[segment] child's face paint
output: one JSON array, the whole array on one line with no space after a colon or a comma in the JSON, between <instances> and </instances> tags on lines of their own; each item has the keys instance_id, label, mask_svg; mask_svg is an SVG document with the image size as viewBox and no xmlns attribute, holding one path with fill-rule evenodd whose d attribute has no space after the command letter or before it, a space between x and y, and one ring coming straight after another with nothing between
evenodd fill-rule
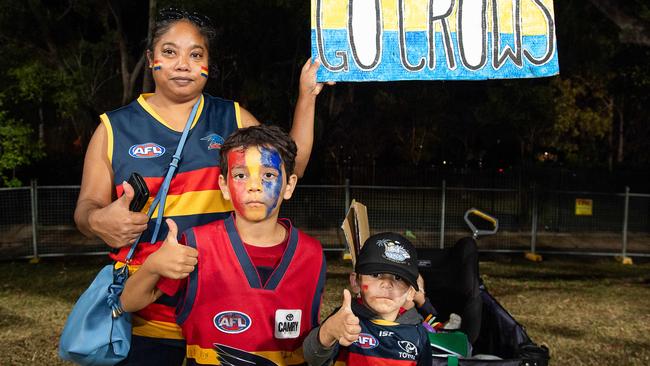
<instances>
[{"instance_id":1,"label":"child's face paint","mask_svg":"<svg viewBox=\"0 0 650 366\"><path fill-rule=\"evenodd\" d=\"M394 321L398 313L400 307L403 307L410 295L412 297L410 286L403 280L391 274L376 274L374 275L360 275L359 279L361 286L361 296L364 303L378 315L384 319Z\"/></svg>"},{"instance_id":2,"label":"child's face paint","mask_svg":"<svg viewBox=\"0 0 650 366\"><path fill-rule=\"evenodd\" d=\"M282 165L282 159L277 151L261 146L251 146L244 149L234 149L228 152L228 174L227 181L229 193L237 214L251 221L259 221L270 217L276 210L281 199L285 180L283 176Z\"/></svg>"}]
</instances>

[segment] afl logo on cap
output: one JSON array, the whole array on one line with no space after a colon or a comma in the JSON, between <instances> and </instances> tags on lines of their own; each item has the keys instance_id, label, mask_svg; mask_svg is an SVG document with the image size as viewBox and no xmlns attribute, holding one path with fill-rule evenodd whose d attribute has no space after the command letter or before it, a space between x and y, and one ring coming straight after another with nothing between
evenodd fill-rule
<instances>
[{"instance_id":1,"label":"afl logo on cap","mask_svg":"<svg viewBox=\"0 0 650 366\"><path fill-rule=\"evenodd\" d=\"M137 144L130 147L129 151L129 155L135 158L156 158L162 156L165 152L165 148L162 146L155 143L149 142L150 143Z\"/></svg>"},{"instance_id":2,"label":"afl logo on cap","mask_svg":"<svg viewBox=\"0 0 650 366\"><path fill-rule=\"evenodd\" d=\"M213 322L216 328L225 333L232 334L242 333L243 332L250 328L252 322L250 317L248 315L241 312L233 311L225 311L220 313L219 313L213 318Z\"/></svg>"}]
</instances>

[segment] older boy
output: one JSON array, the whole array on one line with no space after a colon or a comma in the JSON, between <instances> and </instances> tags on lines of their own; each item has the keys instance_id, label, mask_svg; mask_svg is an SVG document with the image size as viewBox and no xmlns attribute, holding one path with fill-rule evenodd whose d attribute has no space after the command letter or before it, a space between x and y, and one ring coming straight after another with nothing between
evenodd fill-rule
<instances>
[{"instance_id":1,"label":"older boy","mask_svg":"<svg viewBox=\"0 0 650 366\"><path fill-rule=\"evenodd\" d=\"M404 309L405 305L412 300L418 288L418 273L416 252L414 247L406 238L394 233L381 233L368 238L358 256L355 272L350 275L351 289L360 296L352 301L349 291L344 289L344 298L342 307L321 325L310 332L303 345L305 358L310 365L328 365L334 362L338 365L431 365L431 350L426 331L422 323L422 318L415 308Z\"/></svg>"},{"instance_id":2,"label":"older boy","mask_svg":"<svg viewBox=\"0 0 650 366\"><path fill-rule=\"evenodd\" d=\"M319 321L319 310L325 279L325 261L320 243L294 228L288 220L277 219L282 200L290 199L298 179L293 173L296 145L283 131L274 127L256 126L237 131L226 140L221 149L221 175L218 180L224 197L233 202L234 214L229 218L185 231L178 245L176 224L168 219L169 234L160 249L151 255L127 282L121 298L125 311L135 311L153 302L163 293L179 297L176 322L181 326L187 344L187 364L226 364L285 365L302 363L302 340Z\"/></svg>"}]
</instances>

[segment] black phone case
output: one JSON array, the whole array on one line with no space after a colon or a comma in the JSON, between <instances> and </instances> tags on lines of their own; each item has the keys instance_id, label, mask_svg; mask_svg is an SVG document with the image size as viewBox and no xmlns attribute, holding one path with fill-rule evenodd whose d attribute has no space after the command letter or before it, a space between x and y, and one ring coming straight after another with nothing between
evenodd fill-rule
<instances>
[{"instance_id":1,"label":"black phone case","mask_svg":"<svg viewBox=\"0 0 650 366\"><path fill-rule=\"evenodd\" d=\"M137 212L141 211L145 205L149 197L149 191L147 186L144 180L140 174L133 172L127 181L133 188L135 193L133 199L130 204L129 209L130 211Z\"/></svg>"}]
</instances>

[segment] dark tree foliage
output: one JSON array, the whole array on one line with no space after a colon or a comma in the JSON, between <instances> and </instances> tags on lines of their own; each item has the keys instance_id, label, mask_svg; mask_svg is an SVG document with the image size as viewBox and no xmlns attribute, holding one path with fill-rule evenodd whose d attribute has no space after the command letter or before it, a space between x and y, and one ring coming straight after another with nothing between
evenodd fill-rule
<instances>
[{"instance_id":1,"label":"dark tree foliage","mask_svg":"<svg viewBox=\"0 0 650 366\"><path fill-rule=\"evenodd\" d=\"M650 83L650 48L647 41L650 10L645 1L571 0L554 2L561 76L535 80L449 81L366 83L342 83L327 88L319 95L314 150L306 178L308 182L338 183L348 176L353 166L365 166L363 182L374 183L376 176L396 167L420 171L447 167L481 169L551 165L611 169L644 169L650 164L648 110ZM27 125L33 132L34 150L42 146L47 157L17 170L22 179L37 178L46 183L79 183L83 154L101 112L116 108L140 94L144 69L140 65L147 37L150 5L183 7L211 16L219 34L209 56L220 72L212 74L206 92L238 101L262 120L289 128L297 94L300 69L310 53L310 1L300 0L204 0L182 1L72 0L55 2L40 0L13 1L0 0L0 49L5 63L0 71L0 111L4 120Z\"/></svg>"}]
</instances>

